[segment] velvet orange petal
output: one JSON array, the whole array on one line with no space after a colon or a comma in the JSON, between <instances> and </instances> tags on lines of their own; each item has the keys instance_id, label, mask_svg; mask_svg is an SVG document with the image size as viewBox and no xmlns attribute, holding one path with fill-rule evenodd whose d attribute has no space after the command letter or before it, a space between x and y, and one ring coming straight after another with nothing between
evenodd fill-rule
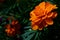
<instances>
[{"instance_id":1,"label":"velvet orange petal","mask_svg":"<svg viewBox=\"0 0 60 40\"><path fill-rule=\"evenodd\" d=\"M10 29L6 29L5 32L10 33Z\"/></svg>"},{"instance_id":2,"label":"velvet orange petal","mask_svg":"<svg viewBox=\"0 0 60 40\"><path fill-rule=\"evenodd\" d=\"M33 31L34 30L37 30L38 29L38 25L36 25L32 26Z\"/></svg>"},{"instance_id":3,"label":"velvet orange petal","mask_svg":"<svg viewBox=\"0 0 60 40\"><path fill-rule=\"evenodd\" d=\"M52 12L53 13L48 13L47 16L48 18L52 17L54 13Z\"/></svg>"},{"instance_id":4,"label":"velvet orange petal","mask_svg":"<svg viewBox=\"0 0 60 40\"><path fill-rule=\"evenodd\" d=\"M47 27L48 25L45 21L44 19L42 23L43 27Z\"/></svg>"},{"instance_id":5,"label":"velvet orange petal","mask_svg":"<svg viewBox=\"0 0 60 40\"><path fill-rule=\"evenodd\" d=\"M54 18L58 15L57 12L54 12L53 16L51 17Z\"/></svg>"},{"instance_id":6,"label":"velvet orange petal","mask_svg":"<svg viewBox=\"0 0 60 40\"><path fill-rule=\"evenodd\" d=\"M39 30L42 30L44 26L43 26L42 22L39 26L38 24L39 28Z\"/></svg>"},{"instance_id":7,"label":"velvet orange petal","mask_svg":"<svg viewBox=\"0 0 60 40\"><path fill-rule=\"evenodd\" d=\"M42 19L46 19L47 17L47 15L46 15L42 17Z\"/></svg>"},{"instance_id":8,"label":"velvet orange petal","mask_svg":"<svg viewBox=\"0 0 60 40\"><path fill-rule=\"evenodd\" d=\"M18 21L16 21L15 24L18 24Z\"/></svg>"},{"instance_id":9,"label":"velvet orange petal","mask_svg":"<svg viewBox=\"0 0 60 40\"><path fill-rule=\"evenodd\" d=\"M15 21L13 20L11 24L14 25L15 25Z\"/></svg>"},{"instance_id":10,"label":"velvet orange petal","mask_svg":"<svg viewBox=\"0 0 60 40\"><path fill-rule=\"evenodd\" d=\"M30 13L31 18L30 19L31 21L35 21L37 18L35 14L34 13Z\"/></svg>"},{"instance_id":11,"label":"velvet orange petal","mask_svg":"<svg viewBox=\"0 0 60 40\"><path fill-rule=\"evenodd\" d=\"M40 3L38 6L41 8L39 9L45 10L45 2ZM36 8L38 8L37 6Z\"/></svg>"},{"instance_id":12,"label":"velvet orange petal","mask_svg":"<svg viewBox=\"0 0 60 40\"><path fill-rule=\"evenodd\" d=\"M14 20L13 20L11 24L14 25L18 23L18 21Z\"/></svg>"},{"instance_id":13,"label":"velvet orange petal","mask_svg":"<svg viewBox=\"0 0 60 40\"><path fill-rule=\"evenodd\" d=\"M45 18L45 22L49 25L52 25L53 24L53 20L51 18L47 18L46 20Z\"/></svg>"},{"instance_id":14,"label":"velvet orange petal","mask_svg":"<svg viewBox=\"0 0 60 40\"><path fill-rule=\"evenodd\" d=\"M36 6L34 11L35 15L40 16L46 15L45 14L44 12L45 8L45 2L40 3L38 6Z\"/></svg>"},{"instance_id":15,"label":"velvet orange petal","mask_svg":"<svg viewBox=\"0 0 60 40\"><path fill-rule=\"evenodd\" d=\"M46 2L46 6L47 6L45 10L47 13L51 12L52 10L57 9L56 5L53 5L48 2Z\"/></svg>"},{"instance_id":16,"label":"velvet orange petal","mask_svg":"<svg viewBox=\"0 0 60 40\"><path fill-rule=\"evenodd\" d=\"M9 29L11 27L10 24L7 24L5 27Z\"/></svg>"}]
</instances>

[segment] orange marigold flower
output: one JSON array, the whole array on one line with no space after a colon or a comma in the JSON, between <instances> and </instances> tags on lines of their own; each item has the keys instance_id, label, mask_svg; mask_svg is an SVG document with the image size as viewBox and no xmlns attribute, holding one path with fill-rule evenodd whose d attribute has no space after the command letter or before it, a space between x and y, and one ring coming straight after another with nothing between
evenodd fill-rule
<instances>
[{"instance_id":1,"label":"orange marigold flower","mask_svg":"<svg viewBox=\"0 0 60 40\"><path fill-rule=\"evenodd\" d=\"M11 24L13 25L18 24L18 21L13 20Z\"/></svg>"},{"instance_id":2,"label":"orange marigold flower","mask_svg":"<svg viewBox=\"0 0 60 40\"><path fill-rule=\"evenodd\" d=\"M10 29L6 29L5 31L5 33L6 31L8 36L12 36L15 35L15 29L13 28L8 28Z\"/></svg>"},{"instance_id":3,"label":"orange marigold flower","mask_svg":"<svg viewBox=\"0 0 60 40\"><path fill-rule=\"evenodd\" d=\"M54 23L52 19L53 19L57 16L57 12L54 11L54 12L51 10L57 9L56 5L54 5L48 2L44 2L40 3L40 4L36 6L34 10L30 12L30 18L31 16L30 21L31 19L31 25L33 30L37 30L37 29L41 30L45 27L49 26L47 25L52 25Z\"/></svg>"},{"instance_id":4,"label":"orange marigold flower","mask_svg":"<svg viewBox=\"0 0 60 40\"><path fill-rule=\"evenodd\" d=\"M19 21L13 20L11 24L8 24L4 27L6 28L5 32L6 32L8 36L14 36L16 34L20 34L20 27L21 27L19 23L17 22Z\"/></svg>"}]
</instances>

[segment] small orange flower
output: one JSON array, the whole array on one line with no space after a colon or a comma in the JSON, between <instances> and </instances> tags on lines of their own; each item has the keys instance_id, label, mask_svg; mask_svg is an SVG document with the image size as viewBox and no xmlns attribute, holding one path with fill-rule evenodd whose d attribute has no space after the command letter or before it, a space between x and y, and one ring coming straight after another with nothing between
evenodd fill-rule
<instances>
[{"instance_id":1,"label":"small orange flower","mask_svg":"<svg viewBox=\"0 0 60 40\"><path fill-rule=\"evenodd\" d=\"M13 20L11 24L13 25L18 24L18 21Z\"/></svg>"},{"instance_id":2,"label":"small orange flower","mask_svg":"<svg viewBox=\"0 0 60 40\"><path fill-rule=\"evenodd\" d=\"M8 28L10 29L6 29L5 31L5 33L6 31L8 36L12 36L15 35L15 29L13 28Z\"/></svg>"},{"instance_id":3,"label":"small orange flower","mask_svg":"<svg viewBox=\"0 0 60 40\"><path fill-rule=\"evenodd\" d=\"M41 3L37 6L36 6L34 10L30 12L30 15L31 19L30 17L31 23L31 25L33 30L38 30L36 29L42 30L43 28L49 26L47 25L52 25L53 24L53 20L51 19L53 19L57 16L57 12L54 11L54 12L51 10L57 9L56 5L51 4L48 2L43 2Z\"/></svg>"},{"instance_id":4,"label":"small orange flower","mask_svg":"<svg viewBox=\"0 0 60 40\"><path fill-rule=\"evenodd\" d=\"M20 27L21 27L19 23L17 22L19 21L13 20L11 24L8 24L4 27L6 28L5 32L6 32L8 36L14 36L16 34L20 34Z\"/></svg>"}]
</instances>

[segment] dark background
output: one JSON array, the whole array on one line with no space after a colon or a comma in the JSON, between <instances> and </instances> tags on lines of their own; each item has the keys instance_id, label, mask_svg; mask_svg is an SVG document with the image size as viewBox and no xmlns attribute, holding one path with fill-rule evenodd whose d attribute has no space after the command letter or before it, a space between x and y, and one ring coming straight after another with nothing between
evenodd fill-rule
<instances>
[{"instance_id":1,"label":"dark background","mask_svg":"<svg viewBox=\"0 0 60 40\"><path fill-rule=\"evenodd\" d=\"M29 14L34 8L34 7L40 3L40 2L47 1L53 3L51 4L56 4L58 8L57 10L56 8L56 10L58 14L58 15L54 20L53 19L54 23L53 25L48 27L48 31L46 31L46 33L44 34L44 31L41 31L41 32L42 34L41 35L43 34L45 35L43 36L42 35L41 38L41 40L60 40L60 1L58 0L0 0L0 40L22 40L24 38L20 37L22 36L20 35L25 33L25 30L29 30L28 29L24 29L25 26L30 26L29 16L30 18ZM5 32L4 33L5 28L3 27L11 21L9 21L6 19L10 16L12 16L19 21L22 27L21 28L21 34L18 35L19 36L18 38L16 34L16 36L11 37L7 36ZM35 36L30 39L33 40L34 40L34 38ZM36 39L36 40L40 40L40 39ZM45 34L48 34L46 36ZM39 37L40 38L40 37L40 36L36 36ZM36 31L39 32L40 32L40 31ZM28 33L28 32L27 31L27 33ZM28 34L28 36L29 36L29 35Z\"/></svg>"}]
</instances>

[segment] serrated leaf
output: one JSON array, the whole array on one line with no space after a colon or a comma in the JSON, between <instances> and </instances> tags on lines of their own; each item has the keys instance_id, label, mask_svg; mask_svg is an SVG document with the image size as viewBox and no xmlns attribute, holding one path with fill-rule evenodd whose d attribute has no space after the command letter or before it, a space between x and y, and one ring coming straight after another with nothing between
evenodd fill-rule
<instances>
[{"instance_id":1,"label":"serrated leaf","mask_svg":"<svg viewBox=\"0 0 60 40\"><path fill-rule=\"evenodd\" d=\"M0 26L0 30L2 27L3 26Z\"/></svg>"},{"instance_id":2,"label":"serrated leaf","mask_svg":"<svg viewBox=\"0 0 60 40\"><path fill-rule=\"evenodd\" d=\"M31 26L28 26L24 27L24 29L28 29L32 27Z\"/></svg>"},{"instance_id":3,"label":"serrated leaf","mask_svg":"<svg viewBox=\"0 0 60 40\"><path fill-rule=\"evenodd\" d=\"M38 36L38 31L35 36L34 40L36 40Z\"/></svg>"},{"instance_id":4,"label":"serrated leaf","mask_svg":"<svg viewBox=\"0 0 60 40\"><path fill-rule=\"evenodd\" d=\"M26 37L30 34L34 32L32 30L31 32L27 32L21 36Z\"/></svg>"},{"instance_id":5,"label":"serrated leaf","mask_svg":"<svg viewBox=\"0 0 60 40\"><path fill-rule=\"evenodd\" d=\"M30 35L29 34L27 38L24 39L26 40L31 40L31 38L36 34L34 33Z\"/></svg>"},{"instance_id":6,"label":"serrated leaf","mask_svg":"<svg viewBox=\"0 0 60 40\"><path fill-rule=\"evenodd\" d=\"M0 25L5 25L7 23L5 22Z\"/></svg>"}]
</instances>

